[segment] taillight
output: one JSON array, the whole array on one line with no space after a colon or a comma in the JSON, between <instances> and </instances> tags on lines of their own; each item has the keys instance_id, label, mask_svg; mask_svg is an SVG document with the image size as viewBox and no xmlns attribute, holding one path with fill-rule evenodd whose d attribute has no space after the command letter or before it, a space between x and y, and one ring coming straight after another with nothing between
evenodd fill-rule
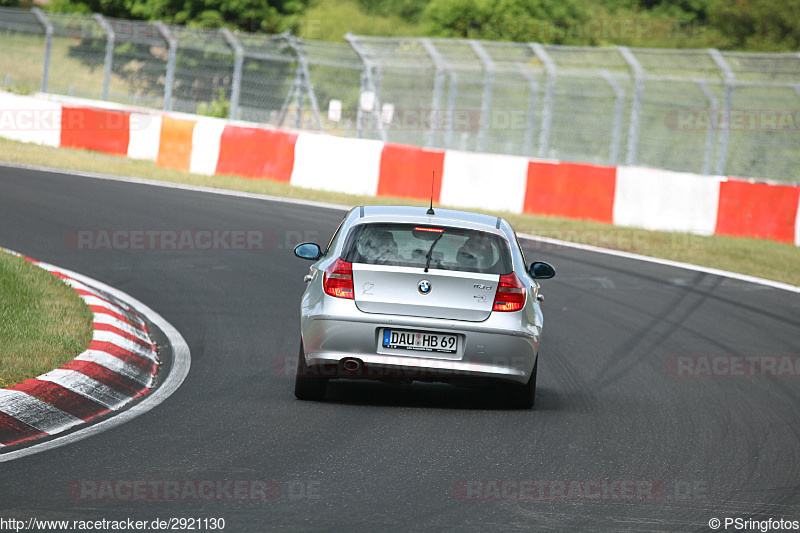
<instances>
[{"instance_id":1,"label":"taillight","mask_svg":"<svg viewBox=\"0 0 800 533\"><path fill-rule=\"evenodd\" d=\"M339 257L324 271L323 284L325 293L331 296L348 299L353 299L354 295L352 271L352 263L344 261Z\"/></svg>"},{"instance_id":2,"label":"taillight","mask_svg":"<svg viewBox=\"0 0 800 533\"><path fill-rule=\"evenodd\" d=\"M517 311L523 308L525 304L526 295L526 291L524 286L516 274L512 273L500 276L499 282L492 311L500 311L504 312Z\"/></svg>"}]
</instances>

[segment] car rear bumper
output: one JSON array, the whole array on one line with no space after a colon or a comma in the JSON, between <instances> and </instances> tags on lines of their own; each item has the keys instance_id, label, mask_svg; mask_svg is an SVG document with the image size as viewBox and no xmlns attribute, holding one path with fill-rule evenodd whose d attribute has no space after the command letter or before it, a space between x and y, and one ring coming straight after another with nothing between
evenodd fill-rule
<instances>
[{"instance_id":1,"label":"car rear bumper","mask_svg":"<svg viewBox=\"0 0 800 533\"><path fill-rule=\"evenodd\" d=\"M309 314L302 317L302 333L307 365L324 376L376 379L396 378L429 381L465 382L485 380L499 380L523 384L529 380L538 352L539 332L533 328L529 330L510 329L506 326L514 324L514 317L502 316L495 320L490 319L483 322L472 322L362 313L355 308L343 318L340 307L335 314ZM454 334L460 337L459 353L454 355L409 351L407 355L379 353L380 331L386 327ZM341 372L341 362L349 358L357 359L363 365L359 372Z\"/></svg>"}]
</instances>

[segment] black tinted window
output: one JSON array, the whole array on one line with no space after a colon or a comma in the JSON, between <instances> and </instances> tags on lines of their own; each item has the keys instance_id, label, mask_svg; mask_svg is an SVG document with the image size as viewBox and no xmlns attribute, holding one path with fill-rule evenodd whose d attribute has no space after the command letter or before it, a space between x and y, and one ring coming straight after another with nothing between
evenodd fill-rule
<instances>
[{"instance_id":1,"label":"black tinted window","mask_svg":"<svg viewBox=\"0 0 800 533\"><path fill-rule=\"evenodd\" d=\"M348 236L342 256L345 261L357 263L417 267L424 268L430 251L430 269L453 270L482 273L507 274L512 270L508 247L505 239L497 235L480 231L442 226L428 226L388 223L360 224L353 228Z\"/></svg>"}]
</instances>

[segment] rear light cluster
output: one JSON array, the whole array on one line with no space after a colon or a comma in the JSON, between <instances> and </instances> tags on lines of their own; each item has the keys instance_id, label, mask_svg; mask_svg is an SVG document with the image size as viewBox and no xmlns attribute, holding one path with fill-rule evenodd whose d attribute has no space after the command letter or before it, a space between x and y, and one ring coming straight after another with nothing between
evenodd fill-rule
<instances>
[{"instance_id":1,"label":"rear light cluster","mask_svg":"<svg viewBox=\"0 0 800 533\"><path fill-rule=\"evenodd\" d=\"M354 299L352 263L344 261L338 257L324 272L323 282L324 292L331 296L348 299Z\"/></svg>"},{"instance_id":2,"label":"rear light cluster","mask_svg":"<svg viewBox=\"0 0 800 533\"><path fill-rule=\"evenodd\" d=\"M526 298L526 289L516 274L512 273L500 276L494 304L492 310L504 312L517 311L524 307Z\"/></svg>"}]
</instances>

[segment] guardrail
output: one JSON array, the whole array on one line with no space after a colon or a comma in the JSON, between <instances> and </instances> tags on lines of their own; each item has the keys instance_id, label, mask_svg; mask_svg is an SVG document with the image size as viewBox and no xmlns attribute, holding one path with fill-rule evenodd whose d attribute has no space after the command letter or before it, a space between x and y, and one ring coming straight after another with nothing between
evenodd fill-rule
<instances>
[{"instance_id":1,"label":"guardrail","mask_svg":"<svg viewBox=\"0 0 800 533\"><path fill-rule=\"evenodd\" d=\"M85 15L44 12L38 9L0 8L0 85L22 92L36 90L176 111L224 116L248 121L435 148L487 152L610 165L627 164L706 174L750 176L797 184L800 151L800 53L747 53L712 50L667 50L621 47L582 47L475 40L367 37L347 34L346 44L299 39L290 34L268 35Z\"/></svg>"}]
</instances>

